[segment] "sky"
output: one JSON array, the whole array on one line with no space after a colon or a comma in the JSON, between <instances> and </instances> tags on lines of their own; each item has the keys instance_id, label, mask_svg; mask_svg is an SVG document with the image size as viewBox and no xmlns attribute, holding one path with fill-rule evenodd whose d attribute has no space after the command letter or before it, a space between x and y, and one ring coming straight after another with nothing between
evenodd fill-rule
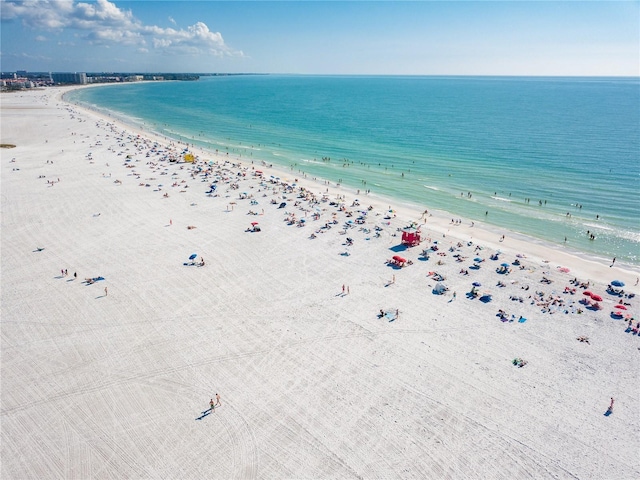
<instances>
[{"instance_id":1,"label":"sky","mask_svg":"<svg viewBox=\"0 0 640 480\"><path fill-rule=\"evenodd\" d=\"M145 0L129 1L107 0L0 0L1 23L0 70L6 72L18 70L64 72L128 72L145 73L170 72L227 73L441 75L640 76L640 0L618 1L504 1L281 1Z\"/></svg>"}]
</instances>

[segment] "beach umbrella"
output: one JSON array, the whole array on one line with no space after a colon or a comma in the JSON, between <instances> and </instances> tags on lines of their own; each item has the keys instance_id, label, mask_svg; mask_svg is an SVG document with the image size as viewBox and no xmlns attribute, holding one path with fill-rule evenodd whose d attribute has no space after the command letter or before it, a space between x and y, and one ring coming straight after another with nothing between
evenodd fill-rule
<instances>
[{"instance_id":1,"label":"beach umbrella","mask_svg":"<svg viewBox=\"0 0 640 480\"><path fill-rule=\"evenodd\" d=\"M502 263L501 266L508 267L509 267L509 264L507 263Z\"/></svg>"},{"instance_id":2,"label":"beach umbrella","mask_svg":"<svg viewBox=\"0 0 640 480\"><path fill-rule=\"evenodd\" d=\"M625 305L619 304L617 306L616 304L614 308L623 310L627 310L627 307Z\"/></svg>"},{"instance_id":3,"label":"beach umbrella","mask_svg":"<svg viewBox=\"0 0 640 480\"><path fill-rule=\"evenodd\" d=\"M482 262L483 260L483 259L479 257L475 257L477 258L474 258L474 262Z\"/></svg>"},{"instance_id":4,"label":"beach umbrella","mask_svg":"<svg viewBox=\"0 0 640 480\"><path fill-rule=\"evenodd\" d=\"M481 286L481 283L479 282L473 282L472 285L477 287Z\"/></svg>"},{"instance_id":5,"label":"beach umbrella","mask_svg":"<svg viewBox=\"0 0 640 480\"><path fill-rule=\"evenodd\" d=\"M617 280L615 280L611 282L611 285L618 287L624 287L625 285L625 283L621 281Z\"/></svg>"},{"instance_id":6,"label":"beach umbrella","mask_svg":"<svg viewBox=\"0 0 640 480\"><path fill-rule=\"evenodd\" d=\"M197 255L198 254L194 253L189 256L189 260L193 260L198 257L197 256Z\"/></svg>"},{"instance_id":7,"label":"beach umbrella","mask_svg":"<svg viewBox=\"0 0 640 480\"><path fill-rule=\"evenodd\" d=\"M436 294L437 295L441 295L446 291L446 287L441 282L437 282L432 291L432 293Z\"/></svg>"},{"instance_id":8,"label":"beach umbrella","mask_svg":"<svg viewBox=\"0 0 640 480\"><path fill-rule=\"evenodd\" d=\"M590 296L594 295L593 294L593 292L586 290L583 293L583 295Z\"/></svg>"},{"instance_id":9,"label":"beach umbrella","mask_svg":"<svg viewBox=\"0 0 640 480\"><path fill-rule=\"evenodd\" d=\"M487 292L486 292L478 299L484 303L488 303L492 301L492 297L491 293Z\"/></svg>"},{"instance_id":10,"label":"beach umbrella","mask_svg":"<svg viewBox=\"0 0 640 480\"><path fill-rule=\"evenodd\" d=\"M253 226L258 225L258 222L251 222L252 227Z\"/></svg>"},{"instance_id":11,"label":"beach umbrella","mask_svg":"<svg viewBox=\"0 0 640 480\"><path fill-rule=\"evenodd\" d=\"M594 301L599 302L603 300L602 297L596 294L592 294L591 297Z\"/></svg>"},{"instance_id":12,"label":"beach umbrella","mask_svg":"<svg viewBox=\"0 0 640 480\"><path fill-rule=\"evenodd\" d=\"M559 270L560 272L567 273L571 270L570 269L566 267L561 267Z\"/></svg>"}]
</instances>

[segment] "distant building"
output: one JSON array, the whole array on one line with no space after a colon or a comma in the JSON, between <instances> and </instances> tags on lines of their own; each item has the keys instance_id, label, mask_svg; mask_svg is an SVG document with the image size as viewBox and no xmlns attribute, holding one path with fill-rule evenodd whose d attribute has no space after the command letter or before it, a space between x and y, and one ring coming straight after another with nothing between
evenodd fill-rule
<instances>
[{"instance_id":1,"label":"distant building","mask_svg":"<svg viewBox=\"0 0 640 480\"><path fill-rule=\"evenodd\" d=\"M130 75L125 78L126 81L131 82L136 82L141 81L144 79L143 75Z\"/></svg>"},{"instance_id":2,"label":"distant building","mask_svg":"<svg viewBox=\"0 0 640 480\"><path fill-rule=\"evenodd\" d=\"M86 73L52 73L51 75L52 79L55 84L87 84L87 78Z\"/></svg>"},{"instance_id":3,"label":"distant building","mask_svg":"<svg viewBox=\"0 0 640 480\"><path fill-rule=\"evenodd\" d=\"M3 91L8 90L20 90L30 88L34 88L36 85L31 81L26 78L17 78L13 79L6 79L0 80L0 87Z\"/></svg>"}]
</instances>

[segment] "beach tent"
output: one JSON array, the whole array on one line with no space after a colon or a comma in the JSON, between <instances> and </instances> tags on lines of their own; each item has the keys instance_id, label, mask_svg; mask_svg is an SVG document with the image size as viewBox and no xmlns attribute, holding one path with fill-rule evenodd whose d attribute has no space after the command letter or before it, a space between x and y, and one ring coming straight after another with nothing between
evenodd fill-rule
<instances>
[{"instance_id":1,"label":"beach tent","mask_svg":"<svg viewBox=\"0 0 640 480\"><path fill-rule=\"evenodd\" d=\"M414 246L419 244L421 240L420 237L420 231L414 226L410 226L403 229L402 236L402 244L409 246Z\"/></svg>"},{"instance_id":2,"label":"beach tent","mask_svg":"<svg viewBox=\"0 0 640 480\"><path fill-rule=\"evenodd\" d=\"M439 282L437 282L432 291L434 293L432 294L440 295L444 294L446 290L446 288L443 283Z\"/></svg>"},{"instance_id":3,"label":"beach tent","mask_svg":"<svg viewBox=\"0 0 640 480\"><path fill-rule=\"evenodd\" d=\"M184 155L184 161L187 162L191 163L194 162L195 158L193 154L189 153L188 153Z\"/></svg>"},{"instance_id":4,"label":"beach tent","mask_svg":"<svg viewBox=\"0 0 640 480\"><path fill-rule=\"evenodd\" d=\"M407 262L408 261L404 258L397 255L396 255L391 258L398 264L403 264Z\"/></svg>"}]
</instances>

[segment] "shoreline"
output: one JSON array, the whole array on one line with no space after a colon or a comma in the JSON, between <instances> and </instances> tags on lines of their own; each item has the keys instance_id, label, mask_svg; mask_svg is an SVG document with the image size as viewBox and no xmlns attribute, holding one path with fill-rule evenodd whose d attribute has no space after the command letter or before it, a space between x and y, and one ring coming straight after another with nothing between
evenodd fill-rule
<instances>
[{"instance_id":1,"label":"shoreline","mask_svg":"<svg viewBox=\"0 0 640 480\"><path fill-rule=\"evenodd\" d=\"M510 175L504 157L495 164L485 160L482 152L455 160L456 155L426 150L422 156L410 149L404 150L401 143L368 147L356 142L351 150L338 139L333 149L331 139L311 135L308 146L294 138L291 144L274 128L252 115L239 112L237 128L225 129L226 121L217 129L197 107L191 121L181 114L176 119L182 127L170 128L155 114L155 102L151 101L148 107L141 105L141 110L132 111L122 104L121 108L132 118L122 117L127 122L144 123L137 113L149 111L144 128L159 131L190 145L194 143L211 151L217 149L241 157L241 161L250 162L253 155L277 164L301 177L305 171L309 178L317 176L329 179L332 183L345 181L351 185L353 190L370 188L376 193L447 212L456 212L451 216L471 219L478 223L488 223L488 228L505 228L523 233L561 249L584 252L605 262L615 256L631 265L639 265L637 253L638 235L632 207L636 204L628 180L611 187L611 195L595 195L592 201L587 194L590 183L583 184L588 175L570 176L572 181L555 184L551 178L544 182L545 172L536 160L531 167L539 181L523 182L527 175L520 167ZM176 88L190 98L195 92L207 93L216 82L197 89L178 86L163 85L140 87L139 94L163 93L170 96ZM477 180L461 172L474 170L463 166L473 158L487 165L478 172ZM81 97L112 98L113 105L120 104L117 98L104 89ZM568 154L567 161L583 163L558 146L558 153L547 152L553 159ZM594 187L600 192L612 176L601 172L603 177ZM234 117L227 102L221 102L221 113ZM243 119L256 123L259 129L242 128ZM537 206L538 199L544 200L545 206ZM594 233L598 239L591 241L589 233ZM129 95L138 88L127 88ZM323 157L325 153L333 158L329 161ZM235 83L225 84L231 89ZM400 178L401 170L407 177ZM491 179L495 171L495 184ZM522 148L514 147L521 154ZM468 189L472 195L466 196Z\"/></svg>"},{"instance_id":2,"label":"shoreline","mask_svg":"<svg viewBox=\"0 0 640 480\"><path fill-rule=\"evenodd\" d=\"M288 168L283 165L272 165L268 168L283 178L294 176L299 185L306 185L311 188L324 187L330 188L333 195L342 194L349 195L349 199L370 199L379 206L386 205L400 205L409 221L417 221L425 207L431 214L435 213L437 222L436 230L441 234L451 233L451 225L446 222L453 217L461 219L464 225L456 225L454 229L465 231L465 237L455 236L456 240L465 241L472 239L475 233L479 232L479 238L495 249L500 249L500 244L491 238L494 234L498 238L502 235L517 241L513 249L535 246L539 260L554 256L544 252L548 250L567 259L565 263L570 263L573 258L594 265L584 273L595 272L596 264L606 266L611 260L598 255L576 249L567 248L540 238L535 238L527 234L477 221L473 222L467 218L457 216L443 210L431 208L427 205L422 207L412 202L376 194L359 193L357 188L333 183L321 178L315 180L297 177L292 167ZM221 158L216 153L188 142L170 138L154 131L145 129L140 125L129 123L118 117L77 104L71 103L64 99L64 95L70 91L80 88L87 88L109 85L91 85L84 87L68 87L58 96L61 101L104 119L115 123L138 134L148 136L159 142L174 142L188 147L203 157ZM627 279L640 275L640 265L617 261L615 265L624 270ZM250 162L240 156L228 155L236 162L243 165L255 165L254 161L264 163L261 159L255 159ZM468 230L472 222L475 230Z\"/></svg>"},{"instance_id":3,"label":"shoreline","mask_svg":"<svg viewBox=\"0 0 640 480\"><path fill-rule=\"evenodd\" d=\"M2 272L0 293L2 456L3 478L205 478L213 472L223 478L522 478L637 478L637 401L640 305L636 271L549 249L508 231L453 224L437 211L427 218L420 246L402 247L400 230L424 212L388 199L358 196L349 189L303 179L294 187L291 173L189 148L201 159L195 164L169 162L168 157L182 154L184 145L158 138L59 99L60 90L25 92L1 100L2 142L17 145L2 152ZM613 278L626 282L623 295L606 291ZM402 268L387 261L395 255L406 259ZM209 401L220 394L220 404L211 412ZM273 174L291 182L271 180Z\"/></svg>"}]
</instances>

